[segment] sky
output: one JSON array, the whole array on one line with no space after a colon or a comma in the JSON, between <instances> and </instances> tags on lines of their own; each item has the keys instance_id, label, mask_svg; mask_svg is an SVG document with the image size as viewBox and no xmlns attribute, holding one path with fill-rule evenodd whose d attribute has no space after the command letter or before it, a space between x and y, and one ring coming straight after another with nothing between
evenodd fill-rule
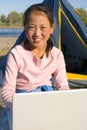
<instances>
[{"instance_id":1,"label":"sky","mask_svg":"<svg viewBox=\"0 0 87 130\"><path fill-rule=\"evenodd\" d=\"M2 14L7 15L11 12L13 11L17 11L18 13L23 12L31 5L36 3L40 3L44 0L0 0L0 16ZM74 8L81 8L81 7L85 9L86 11L87 9L87 0L68 0Z\"/></svg>"}]
</instances>

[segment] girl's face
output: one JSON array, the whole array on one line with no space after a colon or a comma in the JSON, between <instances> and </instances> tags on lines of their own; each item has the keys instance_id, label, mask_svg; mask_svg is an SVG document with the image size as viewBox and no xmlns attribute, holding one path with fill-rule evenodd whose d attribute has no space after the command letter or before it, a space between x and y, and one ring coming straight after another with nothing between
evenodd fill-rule
<instances>
[{"instance_id":1,"label":"girl's face","mask_svg":"<svg viewBox=\"0 0 87 130\"><path fill-rule=\"evenodd\" d=\"M46 47L47 41L52 33L53 33L54 28L54 24L51 26L49 21L46 15L45 14L45 13L34 12L30 15L29 20L29 21L26 26L26 34L28 39L30 43L33 47L43 47L45 45Z\"/></svg>"}]
</instances>

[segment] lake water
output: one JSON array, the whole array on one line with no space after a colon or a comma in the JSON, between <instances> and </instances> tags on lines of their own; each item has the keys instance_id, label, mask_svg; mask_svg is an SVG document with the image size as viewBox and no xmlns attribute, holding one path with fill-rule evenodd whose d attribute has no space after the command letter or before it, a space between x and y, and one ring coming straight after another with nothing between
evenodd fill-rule
<instances>
[{"instance_id":1,"label":"lake water","mask_svg":"<svg viewBox=\"0 0 87 130\"><path fill-rule=\"evenodd\" d=\"M22 33L23 29L24 28L0 28L0 37L5 36L18 36Z\"/></svg>"}]
</instances>

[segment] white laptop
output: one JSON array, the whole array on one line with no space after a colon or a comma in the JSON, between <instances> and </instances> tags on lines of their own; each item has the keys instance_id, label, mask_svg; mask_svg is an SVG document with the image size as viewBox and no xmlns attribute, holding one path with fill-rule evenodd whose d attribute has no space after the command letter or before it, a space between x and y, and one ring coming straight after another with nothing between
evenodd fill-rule
<instances>
[{"instance_id":1,"label":"white laptop","mask_svg":"<svg viewBox=\"0 0 87 130\"><path fill-rule=\"evenodd\" d=\"M75 90L55 91L48 92L44 92L28 93L14 94L13 99L13 130L87 130L87 89L79 89Z\"/></svg>"}]
</instances>

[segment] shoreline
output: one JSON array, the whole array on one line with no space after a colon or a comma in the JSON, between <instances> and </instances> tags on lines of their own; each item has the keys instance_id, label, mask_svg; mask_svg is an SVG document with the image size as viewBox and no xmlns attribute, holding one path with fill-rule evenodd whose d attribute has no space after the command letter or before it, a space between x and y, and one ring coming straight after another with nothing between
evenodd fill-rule
<instances>
[{"instance_id":1,"label":"shoreline","mask_svg":"<svg viewBox=\"0 0 87 130\"><path fill-rule=\"evenodd\" d=\"M1 25L0 28L25 28L22 26L9 26Z\"/></svg>"}]
</instances>

